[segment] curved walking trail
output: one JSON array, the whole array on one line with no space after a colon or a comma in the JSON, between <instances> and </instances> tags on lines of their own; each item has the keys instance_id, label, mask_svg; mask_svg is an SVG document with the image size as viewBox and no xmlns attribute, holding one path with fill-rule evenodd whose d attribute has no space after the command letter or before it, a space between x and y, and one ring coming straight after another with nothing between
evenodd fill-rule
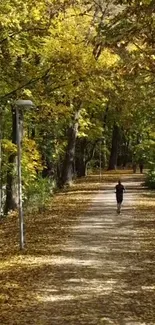
<instances>
[{"instance_id":1,"label":"curved walking trail","mask_svg":"<svg viewBox=\"0 0 155 325\"><path fill-rule=\"evenodd\" d=\"M123 183L126 188L121 215L116 214L116 203L114 189L116 182L113 181L103 184L101 189L94 196L91 204L85 213L80 216L76 222L70 222L70 234L67 239L67 233L62 242L58 243L56 251L53 255L47 257L45 252L46 263L42 271L37 271L34 274L34 282L33 295L38 298L38 303L34 297L34 303L24 305L21 301L21 309L15 310L15 315L12 321L7 322L5 317L0 323L1 325L6 324L11 325L18 324L49 325L113 325L134 325L155 324L155 242L154 238L155 233L154 228L155 217L152 211L145 209L141 210L136 207L141 199L142 202L145 195L144 191L141 187L141 181L140 177L131 178L131 176L124 176ZM46 275L43 282L42 277L43 271ZM70 192L70 195L76 196L76 190L75 193ZM20 314L21 319L21 323L17 321ZM85 190L81 195L85 196ZM40 258L43 262L43 257L37 257Z\"/></svg>"},{"instance_id":2,"label":"curved walking trail","mask_svg":"<svg viewBox=\"0 0 155 325\"><path fill-rule=\"evenodd\" d=\"M140 182L136 180L127 180L123 183L127 191L124 197L124 204L121 215L116 214L116 204L114 192L114 187L115 183L107 184L94 198L91 206L85 215L81 217L78 224L72 228L72 236L63 249L62 255L60 264L66 263L66 267L60 268L59 276L60 280L59 288L53 286L55 293L51 292L51 296L47 294L47 300L51 301L52 315L52 324L111 324L126 325L155 324L155 310L154 306L155 292L155 280L154 267L155 259L151 255L155 256L153 251L148 252L145 246L145 240L147 242L147 234L141 234L141 229L136 227L136 222L139 222L139 216L137 220L135 206L140 197Z\"/></svg>"}]
</instances>

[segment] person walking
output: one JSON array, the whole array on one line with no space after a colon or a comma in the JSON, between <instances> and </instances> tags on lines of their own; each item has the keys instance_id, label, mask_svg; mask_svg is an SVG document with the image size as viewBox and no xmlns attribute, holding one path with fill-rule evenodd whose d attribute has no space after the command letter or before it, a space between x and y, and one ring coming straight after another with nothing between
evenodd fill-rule
<instances>
[{"instance_id":1,"label":"person walking","mask_svg":"<svg viewBox=\"0 0 155 325\"><path fill-rule=\"evenodd\" d=\"M125 190L125 189L123 185L119 179L118 182L118 183L115 187L116 192L114 193L116 193L117 207L117 213L120 213L121 211L121 207L123 200L123 194Z\"/></svg>"}]
</instances>

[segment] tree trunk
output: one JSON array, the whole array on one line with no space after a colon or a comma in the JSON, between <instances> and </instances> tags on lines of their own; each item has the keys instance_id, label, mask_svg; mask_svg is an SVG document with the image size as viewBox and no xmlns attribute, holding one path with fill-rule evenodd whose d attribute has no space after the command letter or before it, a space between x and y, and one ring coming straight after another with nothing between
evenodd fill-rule
<instances>
[{"instance_id":1,"label":"tree trunk","mask_svg":"<svg viewBox=\"0 0 155 325\"><path fill-rule=\"evenodd\" d=\"M117 124L115 123L113 127L112 142L111 152L109 162L108 170L115 170L117 167L118 148L120 136L119 128Z\"/></svg>"},{"instance_id":2,"label":"tree trunk","mask_svg":"<svg viewBox=\"0 0 155 325\"><path fill-rule=\"evenodd\" d=\"M82 177L87 175L87 167L89 162L93 159L97 143L100 141L98 140L94 141L96 142L91 142L87 140L87 138L79 139L78 139L79 141L78 142L76 156L76 169L77 175L78 177Z\"/></svg>"},{"instance_id":3,"label":"tree trunk","mask_svg":"<svg viewBox=\"0 0 155 325\"><path fill-rule=\"evenodd\" d=\"M74 115L74 119L72 125L69 127L68 132L68 141L65 158L63 164L62 168L61 185L62 186L71 184L73 177L73 170L75 155L75 149L76 141L78 130L78 123L80 111L80 109L76 111Z\"/></svg>"},{"instance_id":4,"label":"tree trunk","mask_svg":"<svg viewBox=\"0 0 155 325\"><path fill-rule=\"evenodd\" d=\"M11 153L8 160L8 164L6 182L6 198L4 210L4 213L7 214L9 210L15 210L17 207L17 184L15 184L15 180L14 171L16 164L17 154L15 153ZM13 107L11 108L12 112L12 143L17 144L16 131L16 113L14 108Z\"/></svg>"},{"instance_id":5,"label":"tree trunk","mask_svg":"<svg viewBox=\"0 0 155 325\"><path fill-rule=\"evenodd\" d=\"M86 176L87 164L83 159L77 158L76 163L76 169L77 175L78 177L82 177Z\"/></svg>"},{"instance_id":6,"label":"tree trunk","mask_svg":"<svg viewBox=\"0 0 155 325\"><path fill-rule=\"evenodd\" d=\"M105 110L103 120L103 130L104 128L103 135L103 168L106 168L107 164L107 150L106 131L107 120L109 111L109 103L108 103Z\"/></svg>"},{"instance_id":7,"label":"tree trunk","mask_svg":"<svg viewBox=\"0 0 155 325\"><path fill-rule=\"evenodd\" d=\"M79 138L77 141L76 150L75 167L77 176L80 177L86 176L86 156L85 158L86 152L87 142L86 138Z\"/></svg>"}]
</instances>

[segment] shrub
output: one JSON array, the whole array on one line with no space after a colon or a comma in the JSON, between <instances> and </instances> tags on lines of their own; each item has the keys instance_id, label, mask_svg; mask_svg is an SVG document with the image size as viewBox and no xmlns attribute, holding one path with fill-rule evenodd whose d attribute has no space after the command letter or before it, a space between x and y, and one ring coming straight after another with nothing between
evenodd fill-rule
<instances>
[{"instance_id":1,"label":"shrub","mask_svg":"<svg viewBox=\"0 0 155 325\"><path fill-rule=\"evenodd\" d=\"M25 187L24 192L24 198L23 196L24 204L24 208L28 211L37 210L42 211L46 209L48 205L55 187L55 182L52 180L48 178L43 178L40 176L36 179L35 179L29 183L29 185Z\"/></svg>"},{"instance_id":2,"label":"shrub","mask_svg":"<svg viewBox=\"0 0 155 325\"><path fill-rule=\"evenodd\" d=\"M151 189L155 189L155 166L152 166L150 170L148 171L146 176L145 185Z\"/></svg>"}]
</instances>

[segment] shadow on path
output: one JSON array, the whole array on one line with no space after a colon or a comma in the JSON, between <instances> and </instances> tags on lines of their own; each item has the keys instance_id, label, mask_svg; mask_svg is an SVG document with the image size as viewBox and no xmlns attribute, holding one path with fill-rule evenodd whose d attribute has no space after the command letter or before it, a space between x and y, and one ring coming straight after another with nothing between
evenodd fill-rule
<instances>
[{"instance_id":1,"label":"shadow on path","mask_svg":"<svg viewBox=\"0 0 155 325\"><path fill-rule=\"evenodd\" d=\"M18 283L22 288L22 282L26 280L29 287L29 277L33 272L34 278L33 290L30 290L31 302L33 297L34 304L27 306L22 304L13 311L13 322L7 323L4 318L0 324L18 324L19 314L22 320L21 324L44 325L98 325L102 324L107 325L134 325L155 324L155 310L154 306L155 300L155 233L154 228L155 216L136 209L141 193L141 180L136 179L132 180L129 176L124 182L126 189L122 213L117 216L114 188L115 183L108 184L102 187L100 191L95 196L89 209L79 218L77 222L65 225L66 229L64 239L67 234L68 226L70 229L70 236L66 239L59 242L57 249L53 255L49 256L48 252L43 255L35 257L35 262L29 270L24 270L24 264L22 264L24 275L26 271L26 278L22 279L22 273L15 269L13 278L18 279ZM42 281L43 274L46 275L46 281ZM14 294L17 294L18 288L14 288ZM40 261L40 267L37 266L37 260ZM21 300L24 301L24 291ZM24 321L25 314L27 322Z\"/></svg>"}]
</instances>

